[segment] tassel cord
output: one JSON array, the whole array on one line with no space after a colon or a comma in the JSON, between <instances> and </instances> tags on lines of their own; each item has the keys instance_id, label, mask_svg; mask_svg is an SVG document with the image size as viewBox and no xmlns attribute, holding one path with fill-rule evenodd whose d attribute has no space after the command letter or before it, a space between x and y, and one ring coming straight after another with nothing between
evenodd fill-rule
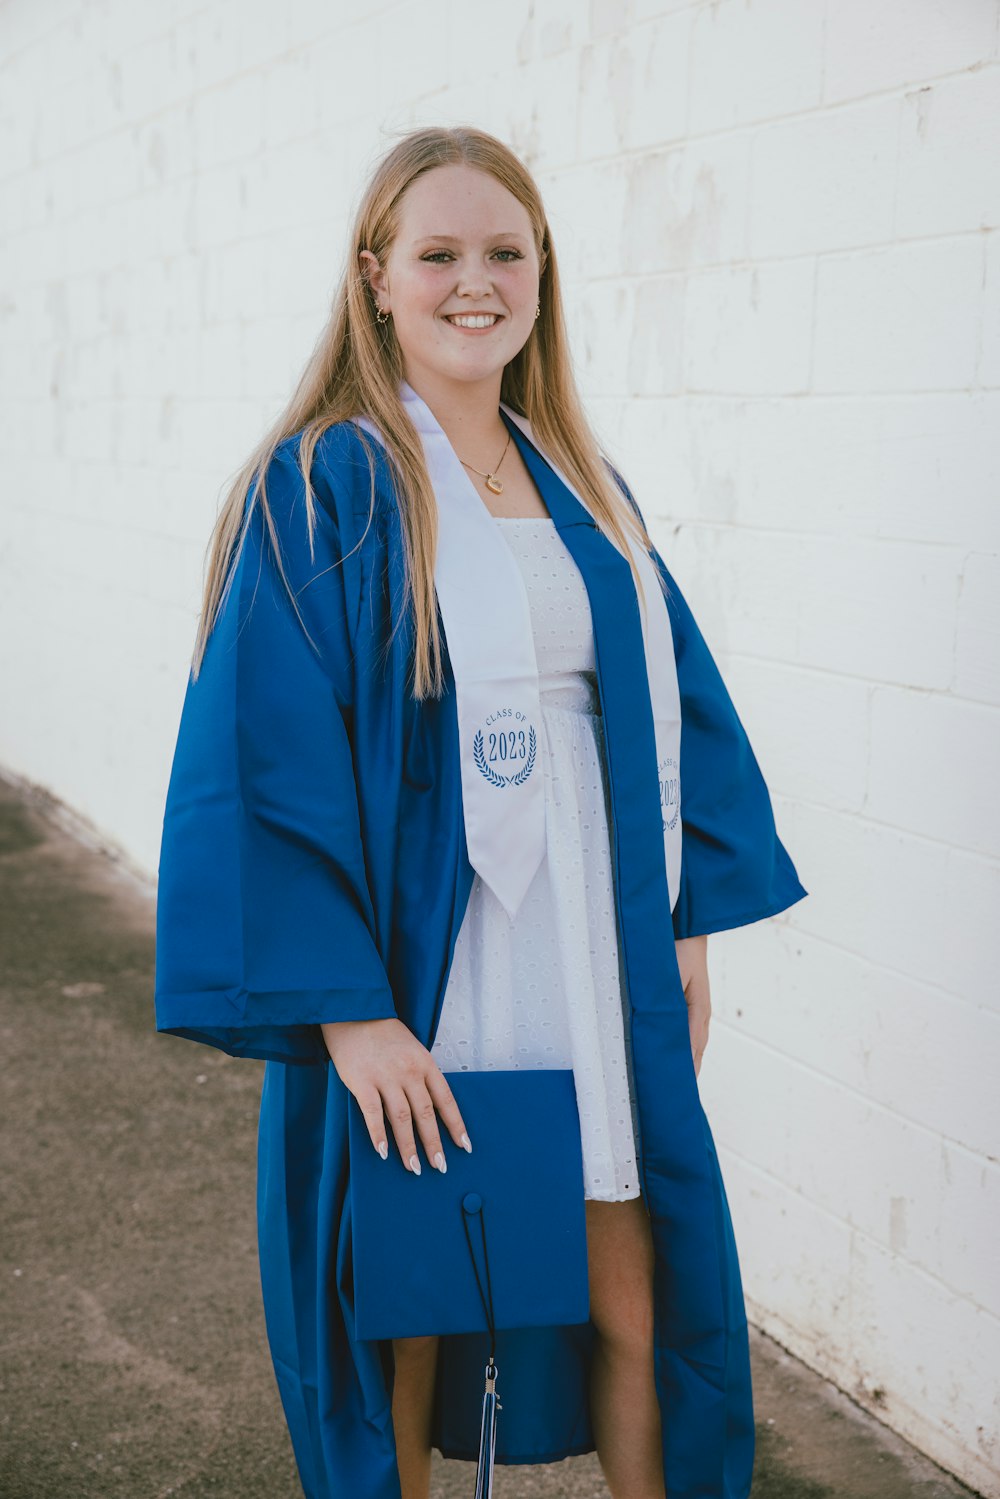
<instances>
[{"instance_id":1,"label":"tassel cord","mask_svg":"<svg viewBox=\"0 0 1000 1499\"><path fill-rule=\"evenodd\" d=\"M467 1214L463 1213L463 1223L477 1284L487 1320L490 1338L490 1364L494 1365L495 1345L495 1323L485 1225L485 1212L484 1204L477 1214L481 1227L488 1297L484 1292L472 1243Z\"/></svg>"},{"instance_id":2,"label":"tassel cord","mask_svg":"<svg viewBox=\"0 0 1000 1499\"><path fill-rule=\"evenodd\" d=\"M482 1411L480 1441L476 1478L475 1499L493 1499L493 1486L497 1412L503 1408L496 1394L496 1380L498 1372L495 1362L496 1331L484 1214L481 1206L478 1215L481 1226L487 1290L484 1294L466 1214L463 1211L463 1221L473 1267L489 1330L490 1351L485 1373L486 1380Z\"/></svg>"}]
</instances>

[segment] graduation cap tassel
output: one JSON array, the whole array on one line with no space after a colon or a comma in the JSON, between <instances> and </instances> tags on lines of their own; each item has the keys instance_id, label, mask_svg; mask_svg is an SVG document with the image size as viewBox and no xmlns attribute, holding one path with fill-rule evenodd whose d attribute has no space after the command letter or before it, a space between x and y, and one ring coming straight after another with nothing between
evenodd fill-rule
<instances>
[{"instance_id":1,"label":"graduation cap tassel","mask_svg":"<svg viewBox=\"0 0 1000 1499\"><path fill-rule=\"evenodd\" d=\"M497 1412L502 1409L495 1387L498 1371L495 1361L495 1326L483 1206L479 1194L469 1193L463 1203L463 1222L477 1283L488 1323L490 1343L489 1359L485 1371L485 1389L483 1399L479 1453L476 1478L475 1499L492 1499ZM478 1214L482 1235L488 1296L484 1294L471 1238L466 1214Z\"/></svg>"},{"instance_id":2,"label":"graduation cap tassel","mask_svg":"<svg viewBox=\"0 0 1000 1499\"><path fill-rule=\"evenodd\" d=\"M475 1499L492 1499L493 1489L494 1455L496 1428L496 1413L499 1404L495 1390L497 1370L492 1358L486 1367L486 1382L483 1403L479 1452L476 1481Z\"/></svg>"}]
</instances>

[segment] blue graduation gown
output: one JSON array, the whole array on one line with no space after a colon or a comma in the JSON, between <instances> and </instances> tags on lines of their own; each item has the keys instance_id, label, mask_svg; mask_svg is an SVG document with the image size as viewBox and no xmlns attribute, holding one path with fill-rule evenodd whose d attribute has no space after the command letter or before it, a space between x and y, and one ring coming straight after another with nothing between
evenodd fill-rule
<instances>
[{"instance_id":1,"label":"blue graduation gown","mask_svg":"<svg viewBox=\"0 0 1000 1499\"><path fill-rule=\"evenodd\" d=\"M400 1499L391 1412L392 1344L354 1340L346 1091L323 1046L320 1021L399 1016L430 1049L473 877L464 837L454 682L445 650L446 694L418 704L407 689L413 636L404 608L401 524L386 458L376 446L376 514L369 526L369 467L354 423L342 421L323 434L313 459L318 524L311 558L296 434L280 445L266 482L284 562L303 621L291 609L256 507L234 580L196 681L188 683L167 797L159 870L155 1007L157 1029L266 1062L260 1108L257 1201L261 1274L268 1339L304 1491L309 1499ZM629 1057L637 1106L641 1179L655 1245L655 1381L661 1409L665 1479L670 1499L745 1499L749 1492L755 1438L746 1321L733 1228L711 1131L700 1101L673 939L736 927L781 912L807 894L776 831L768 790L722 678L676 581L656 554L670 609L682 705L681 766L683 845L680 898L671 913L666 878L653 722L642 655L638 603L628 565L519 429L503 417L589 590L608 754L618 937L631 1030ZM495 1461L539 1464L595 1450L587 1395L593 1324L501 1331L496 1342L502 1402ZM441 1338L432 1439L444 1456L474 1460L478 1453L485 1333Z\"/></svg>"}]
</instances>

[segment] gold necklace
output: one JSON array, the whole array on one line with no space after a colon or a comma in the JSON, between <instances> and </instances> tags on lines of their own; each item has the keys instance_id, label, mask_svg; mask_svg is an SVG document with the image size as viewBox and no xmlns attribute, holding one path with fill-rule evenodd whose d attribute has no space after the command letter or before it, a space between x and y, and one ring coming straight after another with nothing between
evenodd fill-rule
<instances>
[{"instance_id":1,"label":"gold necklace","mask_svg":"<svg viewBox=\"0 0 1000 1499\"><path fill-rule=\"evenodd\" d=\"M511 435L508 431L507 442L502 455L494 471L485 474L473 468L473 472L484 478L486 482L486 486L493 494L499 494L503 492L503 482L496 478L496 474L502 463L511 439ZM473 467L460 460L465 467Z\"/></svg>"}]
</instances>

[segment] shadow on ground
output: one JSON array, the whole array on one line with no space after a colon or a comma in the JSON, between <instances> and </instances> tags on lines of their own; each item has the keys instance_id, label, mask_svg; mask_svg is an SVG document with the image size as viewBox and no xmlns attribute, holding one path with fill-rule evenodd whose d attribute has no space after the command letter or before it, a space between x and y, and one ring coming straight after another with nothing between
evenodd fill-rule
<instances>
[{"instance_id":1,"label":"shadow on ground","mask_svg":"<svg viewBox=\"0 0 1000 1499\"><path fill-rule=\"evenodd\" d=\"M3 1056L0 1173L4 1185L0 1247L0 1494L3 1499L302 1499L266 1345L257 1266L254 1191L257 1110L263 1066L153 1032L153 892L98 845L64 829L65 817L47 798L0 781L0 1052ZM966 1491L761 1334L753 1336L758 1452L753 1499L903 1498L950 1499ZM496 1499L608 1499L594 1454L540 1467L497 1468ZM433 1499L470 1499L475 1465L444 1460L434 1453Z\"/></svg>"}]
</instances>

